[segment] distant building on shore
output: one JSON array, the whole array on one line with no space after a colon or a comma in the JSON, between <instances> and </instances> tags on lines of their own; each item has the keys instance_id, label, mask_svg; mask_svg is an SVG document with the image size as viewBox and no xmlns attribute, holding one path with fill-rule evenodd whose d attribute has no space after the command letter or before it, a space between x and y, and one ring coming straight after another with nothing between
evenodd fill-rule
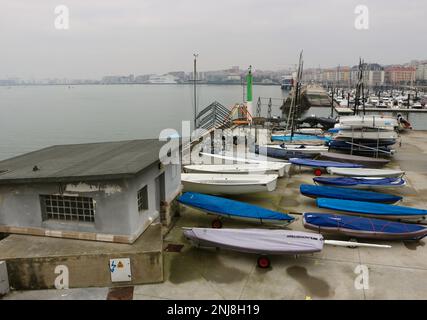
<instances>
[{"instance_id":1,"label":"distant building on shore","mask_svg":"<svg viewBox=\"0 0 427 320\"><path fill-rule=\"evenodd\" d=\"M366 63L362 65L363 69L363 81L366 86L380 86L384 85L385 81L385 73L384 68L380 65L376 63ZM358 80L359 66L353 66L351 69L350 81L353 86L357 84Z\"/></svg>"},{"instance_id":2,"label":"distant building on shore","mask_svg":"<svg viewBox=\"0 0 427 320\"><path fill-rule=\"evenodd\" d=\"M421 84L427 84L427 63L423 63L416 66L416 81Z\"/></svg>"},{"instance_id":3,"label":"distant building on shore","mask_svg":"<svg viewBox=\"0 0 427 320\"><path fill-rule=\"evenodd\" d=\"M390 66L385 68L385 82L389 84L396 85L410 85L414 83L416 78L416 68L411 66L407 67L403 66Z\"/></svg>"},{"instance_id":4,"label":"distant building on shore","mask_svg":"<svg viewBox=\"0 0 427 320\"><path fill-rule=\"evenodd\" d=\"M133 74L131 74L127 76L104 76L101 81L102 84L128 84L133 83L135 82L135 78Z\"/></svg>"}]
</instances>

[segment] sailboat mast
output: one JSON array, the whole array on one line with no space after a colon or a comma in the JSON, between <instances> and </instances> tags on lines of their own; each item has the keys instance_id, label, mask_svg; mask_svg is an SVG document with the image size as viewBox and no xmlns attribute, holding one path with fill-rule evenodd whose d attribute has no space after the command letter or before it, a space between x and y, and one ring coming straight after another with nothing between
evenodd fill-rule
<instances>
[{"instance_id":1,"label":"sailboat mast","mask_svg":"<svg viewBox=\"0 0 427 320\"><path fill-rule=\"evenodd\" d=\"M293 105L291 105L291 108L293 108L292 119L291 128L291 132L290 141L292 141L293 135L294 137L295 125L295 119L297 112L296 108L298 103L299 103L300 87L300 83L302 76L303 61L302 58L303 51L301 51L299 59L299 63L298 67L297 74L296 84L294 88L294 94Z\"/></svg>"}]
</instances>

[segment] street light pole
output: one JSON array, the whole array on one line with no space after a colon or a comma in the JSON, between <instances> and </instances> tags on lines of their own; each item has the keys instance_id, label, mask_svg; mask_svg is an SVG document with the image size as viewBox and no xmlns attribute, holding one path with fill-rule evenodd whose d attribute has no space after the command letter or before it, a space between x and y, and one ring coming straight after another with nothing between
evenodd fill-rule
<instances>
[{"instance_id":1,"label":"street light pole","mask_svg":"<svg viewBox=\"0 0 427 320\"><path fill-rule=\"evenodd\" d=\"M198 54L195 53L193 54L194 58L194 65L193 82L194 100L194 129L195 131L197 127L196 126L197 108L197 95L196 90L197 72L197 62Z\"/></svg>"}]
</instances>

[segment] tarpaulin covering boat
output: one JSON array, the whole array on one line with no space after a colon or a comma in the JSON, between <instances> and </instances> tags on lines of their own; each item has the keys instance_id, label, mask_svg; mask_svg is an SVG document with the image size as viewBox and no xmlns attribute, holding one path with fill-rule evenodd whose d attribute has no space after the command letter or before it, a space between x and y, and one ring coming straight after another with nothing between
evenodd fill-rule
<instances>
[{"instance_id":1,"label":"tarpaulin covering boat","mask_svg":"<svg viewBox=\"0 0 427 320\"><path fill-rule=\"evenodd\" d=\"M312 158L318 154L308 154L301 151L295 150L289 150L282 148L272 148L268 146L256 145L253 148L253 152L257 153L255 154L265 155L269 157L277 158L282 159L287 159L295 157L302 158ZM250 147L250 148L252 152L252 147Z\"/></svg>"},{"instance_id":2,"label":"tarpaulin covering boat","mask_svg":"<svg viewBox=\"0 0 427 320\"><path fill-rule=\"evenodd\" d=\"M406 181L402 178L362 178L340 177L314 177L313 181L317 184L327 185L341 187L364 188L383 188L398 187L402 187L406 185Z\"/></svg>"},{"instance_id":3,"label":"tarpaulin covering boat","mask_svg":"<svg viewBox=\"0 0 427 320\"><path fill-rule=\"evenodd\" d=\"M334 199L322 198L317 198L316 203L319 208L329 209L347 212L360 215L365 215L380 218L396 220L414 220L419 221L424 220L427 215L427 210L408 207L385 204L358 201Z\"/></svg>"},{"instance_id":4,"label":"tarpaulin covering boat","mask_svg":"<svg viewBox=\"0 0 427 320\"><path fill-rule=\"evenodd\" d=\"M319 155L320 153L328 150L328 147L323 145L321 146L313 146L301 144L294 145L292 144L285 145L287 144L276 145L272 144L271 145L267 145L268 148L278 149L283 150L297 152L305 154Z\"/></svg>"},{"instance_id":5,"label":"tarpaulin covering boat","mask_svg":"<svg viewBox=\"0 0 427 320\"><path fill-rule=\"evenodd\" d=\"M315 140L319 141L330 141L332 137L325 136L313 135L295 134L291 137L290 133L287 135L272 135L271 138L272 141L311 141Z\"/></svg>"},{"instance_id":6,"label":"tarpaulin covering boat","mask_svg":"<svg viewBox=\"0 0 427 320\"><path fill-rule=\"evenodd\" d=\"M363 167L363 166L359 164L349 163L338 162L321 160L301 159L302 158L292 158L288 161L294 165L305 166L320 168L334 167L341 168L359 168Z\"/></svg>"},{"instance_id":7,"label":"tarpaulin covering boat","mask_svg":"<svg viewBox=\"0 0 427 320\"><path fill-rule=\"evenodd\" d=\"M393 195L369 191L358 190L354 189L325 186L310 185L305 184L300 185L300 192L304 195L313 198L328 198L349 200L362 201L372 202L387 203L394 203L401 200L403 197Z\"/></svg>"},{"instance_id":8,"label":"tarpaulin covering boat","mask_svg":"<svg viewBox=\"0 0 427 320\"><path fill-rule=\"evenodd\" d=\"M225 229L197 228L184 228L184 235L195 247L217 247L242 252L261 254L270 254L274 255L287 254L292 254L313 253L321 251L324 243L322 235L314 233L284 230L252 229Z\"/></svg>"},{"instance_id":9,"label":"tarpaulin covering boat","mask_svg":"<svg viewBox=\"0 0 427 320\"><path fill-rule=\"evenodd\" d=\"M257 206L237 201L215 196L192 192L186 192L178 198L179 202L185 205L205 211L209 213L221 216L226 216L232 218L238 218L256 220L262 223L272 223L279 224L288 223L294 220L292 216L279 212L267 209Z\"/></svg>"},{"instance_id":10,"label":"tarpaulin covering boat","mask_svg":"<svg viewBox=\"0 0 427 320\"><path fill-rule=\"evenodd\" d=\"M301 124L307 123L308 124L312 127L316 126L319 124L325 129L333 128L337 121L335 119L323 117L310 116L303 119L298 120L298 123Z\"/></svg>"},{"instance_id":11,"label":"tarpaulin covering boat","mask_svg":"<svg viewBox=\"0 0 427 320\"><path fill-rule=\"evenodd\" d=\"M303 213L303 224L305 228L323 233L331 233L359 238L389 240L417 240L421 239L427 235L427 228L423 226L415 224L409 224L392 221L362 217L320 213Z\"/></svg>"},{"instance_id":12,"label":"tarpaulin covering boat","mask_svg":"<svg viewBox=\"0 0 427 320\"><path fill-rule=\"evenodd\" d=\"M322 152L318 158L320 160L326 160L339 162L356 163L361 164L367 167L381 167L389 163L391 161L388 159L378 158L366 157L340 153L330 152Z\"/></svg>"}]
</instances>

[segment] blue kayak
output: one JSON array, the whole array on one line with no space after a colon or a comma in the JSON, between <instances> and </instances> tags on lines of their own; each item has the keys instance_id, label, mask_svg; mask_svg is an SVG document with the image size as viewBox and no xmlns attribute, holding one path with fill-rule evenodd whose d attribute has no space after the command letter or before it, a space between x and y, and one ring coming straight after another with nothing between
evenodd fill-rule
<instances>
[{"instance_id":1,"label":"blue kayak","mask_svg":"<svg viewBox=\"0 0 427 320\"><path fill-rule=\"evenodd\" d=\"M290 163L301 166L306 166L320 168L334 167L339 168L359 168L363 167L363 165L351 163L337 162L333 161L319 160L304 159L298 158L293 158L289 159Z\"/></svg>"},{"instance_id":2,"label":"blue kayak","mask_svg":"<svg viewBox=\"0 0 427 320\"><path fill-rule=\"evenodd\" d=\"M317 198L316 203L319 208L323 208L354 213L355 214L373 216L380 218L398 220L423 220L427 215L427 210L408 207L385 204L348 200L333 199L323 198Z\"/></svg>"},{"instance_id":3,"label":"blue kayak","mask_svg":"<svg viewBox=\"0 0 427 320\"><path fill-rule=\"evenodd\" d=\"M343 188L323 186L312 185L304 184L300 184L300 191L303 195L314 198L330 198L347 200L364 201L370 202L389 203L394 203L398 201L402 200L402 197L388 194L380 193L369 191L358 190L349 188Z\"/></svg>"},{"instance_id":4,"label":"blue kayak","mask_svg":"<svg viewBox=\"0 0 427 320\"><path fill-rule=\"evenodd\" d=\"M288 223L294 220L294 218L284 213L279 212L267 209L257 206L241 202L220 197L203 194L192 192L186 192L178 198L178 201L183 204L205 211L209 213L221 216L226 216L235 218L252 219L257 220L262 223L264 222L277 223Z\"/></svg>"},{"instance_id":5,"label":"blue kayak","mask_svg":"<svg viewBox=\"0 0 427 320\"><path fill-rule=\"evenodd\" d=\"M288 135L284 135L272 136L271 139L273 141L310 141L317 140L329 142L332 139L329 137L315 135L311 135L295 134L294 135L291 140L291 136L289 133Z\"/></svg>"},{"instance_id":6,"label":"blue kayak","mask_svg":"<svg viewBox=\"0 0 427 320\"><path fill-rule=\"evenodd\" d=\"M421 239L427 235L427 228L423 226L415 224L409 224L398 222L362 217L331 214L323 213L303 213L303 224L305 228L325 233L333 233L353 237L370 239L393 240L417 240Z\"/></svg>"},{"instance_id":7,"label":"blue kayak","mask_svg":"<svg viewBox=\"0 0 427 320\"><path fill-rule=\"evenodd\" d=\"M372 188L379 187L377 188L392 187L400 187L406 185L406 181L402 178L380 178L376 179L372 178L361 178L339 177L316 177L312 180L317 184L341 187L366 188Z\"/></svg>"}]
</instances>

